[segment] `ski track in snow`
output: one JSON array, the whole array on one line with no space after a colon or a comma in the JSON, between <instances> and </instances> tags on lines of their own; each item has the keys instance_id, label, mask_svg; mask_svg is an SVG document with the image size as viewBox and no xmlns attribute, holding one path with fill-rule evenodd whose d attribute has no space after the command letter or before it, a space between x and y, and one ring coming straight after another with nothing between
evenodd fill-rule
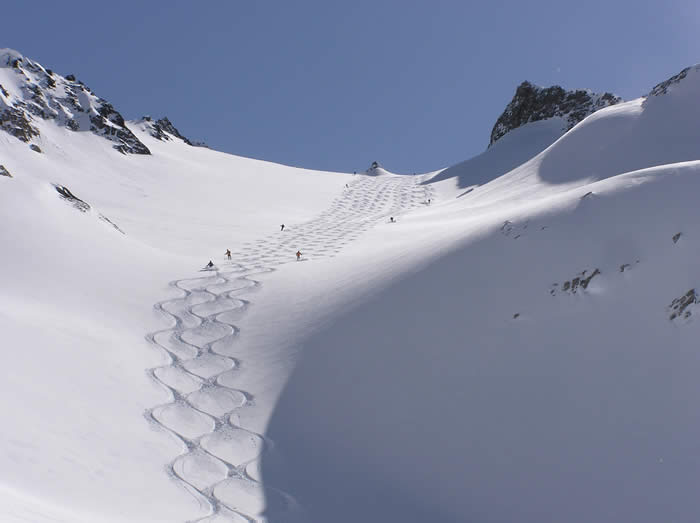
<instances>
[{"instance_id":1,"label":"ski track in snow","mask_svg":"<svg viewBox=\"0 0 700 523\"><path fill-rule=\"evenodd\" d=\"M233 522L261 523L299 519L303 511L291 496L259 481L259 467L262 454L275 445L266 436L242 426L236 412L240 408L254 406L254 391L235 388L235 373L245 372L245 363L236 358L234 339L243 334L230 318L240 317L252 302L242 297L261 285L253 276L275 270L274 266L292 261L298 248L306 260L337 256L343 247L380 222L389 220L434 198L432 188L419 185L426 176L373 177L360 175L331 204L330 208L308 222L289 226L260 240L244 244L244 250L232 254L231 270L218 270L202 277L177 280L169 284L182 292L183 296L156 303L154 308L174 320L171 327L148 334L145 338L168 355L170 363L147 370L150 376L171 393L171 401L148 409L145 414L147 420L173 436L183 444L184 451L167 465L168 474L180 482L199 502L206 515L193 521L206 523Z\"/></svg>"}]
</instances>

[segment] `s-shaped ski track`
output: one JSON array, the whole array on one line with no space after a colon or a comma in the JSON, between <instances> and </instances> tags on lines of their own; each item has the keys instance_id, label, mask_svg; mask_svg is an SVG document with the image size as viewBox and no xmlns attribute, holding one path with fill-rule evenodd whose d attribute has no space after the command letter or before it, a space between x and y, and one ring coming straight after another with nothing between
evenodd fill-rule
<instances>
[{"instance_id":1,"label":"s-shaped ski track","mask_svg":"<svg viewBox=\"0 0 700 523\"><path fill-rule=\"evenodd\" d=\"M272 486L262 484L259 473L260 461L264 453L274 448L274 442L262 434L242 425L237 411L255 404L255 392L237 388L237 375L246 365L236 355L236 339L241 333L235 322L252 304L246 297L262 285L253 276L274 271L274 266L287 263L294 246L301 247L310 259L335 256L349 243L377 224L425 203L426 188L419 185L424 177L403 176L377 177L362 176L353 181L328 209L313 219L246 245L246 250L234 254L234 261L227 270L215 270L203 276L172 281L170 285L181 292L182 296L157 303L153 307L171 320L170 327L148 334L145 338L168 355L168 364L148 369L148 374L169 392L171 400L145 411L146 419L160 430L165 431L182 444L183 452L167 464L167 472L198 500L205 515L191 522L201 523L244 522L253 523L304 521L303 510L292 496Z\"/></svg>"}]
</instances>

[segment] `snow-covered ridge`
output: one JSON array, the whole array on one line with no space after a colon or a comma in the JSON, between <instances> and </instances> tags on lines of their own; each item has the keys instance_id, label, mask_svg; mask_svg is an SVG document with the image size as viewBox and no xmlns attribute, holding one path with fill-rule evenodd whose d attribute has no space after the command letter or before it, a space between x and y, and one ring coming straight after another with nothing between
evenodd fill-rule
<instances>
[{"instance_id":1,"label":"snow-covered ridge","mask_svg":"<svg viewBox=\"0 0 700 523\"><path fill-rule=\"evenodd\" d=\"M619 97L607 92L600 94L587 90L578 90L568 91L559 86L545 88L537 86L525 81L517 87L514 97L498 119L491 132L489 147L507 133L528 123L560 116L565 122L562 132L568 131L585 118L597 110L624 101Z\"/></svg>"},{"instance_id":2,"label":"snow-covered ridge","mask_svg":"<svg viewBox=\"0 0 700 523\"><path fill-rule=\"evenodd\" d=\"M150 154L149 149L127 127L123 117L110 103L94 94L88 87L71 75L64 77L10 49L0 49L0 128L20 140L29 143L41 134L38 124L39 120L51 121L74 132L83 132L88 131L112 141L115 149L123 153Z\"/></svg>"},{"instance_id":3,"label":"snow-covered ridge","mask_svg":"<svg viewBox=\"0 0 700 523\"><path fill-rule=\"evenodd\" d=\"M651 90L648 96L658 96L666 94L687 77L689 73L692 76L700 71L700 64L696 64L685 68L677 74L658 84Z\"/></svg>"}]
</instances>

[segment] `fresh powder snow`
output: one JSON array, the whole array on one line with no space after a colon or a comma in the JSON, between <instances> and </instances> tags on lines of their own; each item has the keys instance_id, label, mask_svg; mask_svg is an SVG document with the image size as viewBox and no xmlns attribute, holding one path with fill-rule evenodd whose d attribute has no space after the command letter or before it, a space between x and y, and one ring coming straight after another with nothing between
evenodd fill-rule
<instances>
[{"instance_id":1,"label":"fresh powder snow","mask_svg":"<svg viewBox=\"0 0 700 523\"><path fill-rule=\"evenodd\" d=\"M0 431L0 520L10 522L426 522L696 522L700 509L694 487L700 483L700 423L692 401L700 395L698 344L700 219L696 196L700 191L700 70L694 66L654 88L648 96L598 109L568 130L559 113L508 129L482 155L432 173L398 175L376 162L360 174L318 172L238 157L194 145L166 118L125 121L114 107L74 79L63 77L12 50L0 50L0 211L3 252L0 276L0 326L5 359L0 381L4 430Z\"/></svg>"}]
</instances>

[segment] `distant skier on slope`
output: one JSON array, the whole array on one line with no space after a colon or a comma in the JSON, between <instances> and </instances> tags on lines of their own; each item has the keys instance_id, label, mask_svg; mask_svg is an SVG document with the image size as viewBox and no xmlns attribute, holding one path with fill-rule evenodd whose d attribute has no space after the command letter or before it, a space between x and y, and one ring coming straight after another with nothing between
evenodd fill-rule
<instances>
[{"instance_id":1,"label":"distant skier on slope","mask_svg":"<svg viewBox=\"0 0 700 523\"><path fill-rule=\"evenodd\" d=\"M205 267L206 269L210 269L214 267L214 265L212 261L210 260L206 266Z\"/></svg>"},{"instance_id":2,"label":"distant skier on slope","mask_svg":"<svg viewBox=\"0 0 700 523\"><path fill-rule=\"evenodd\" d=\"M395 220L393 216L391 218L390 216L390 221L391 223L395 223Z\"/></svg>"},{"instance_id":3,"label":"distant skier on slope","mask_svg":"<svg viewBox=\"0 0 700 523\"><path fill-rule=\"evenodd\" d=\"M283 224L281 224L281 229L279 230L284 231L285 225Z\"/></svg>"},{"instance_id":4,"label":"distant skier on slope","mask_svg":"<svg viewBox=\"0 0 700 523\"><path fill-rule=\"evenodd\" d=\"M230 259L231 261L231 253L230 249L227 249L225 255L229 261Z\"/></svg>"},{"instance_id":5,"label":"distant skier on slope","mask_svg":"<svg viewBox=\"0 0 700 523\"><path fill-rule=\"evenodd\" d=\"M302 254L299 249L296 253L297 262L298 261L300 261L300 259L302 255Z\"/></svg>"}]
</instances>

